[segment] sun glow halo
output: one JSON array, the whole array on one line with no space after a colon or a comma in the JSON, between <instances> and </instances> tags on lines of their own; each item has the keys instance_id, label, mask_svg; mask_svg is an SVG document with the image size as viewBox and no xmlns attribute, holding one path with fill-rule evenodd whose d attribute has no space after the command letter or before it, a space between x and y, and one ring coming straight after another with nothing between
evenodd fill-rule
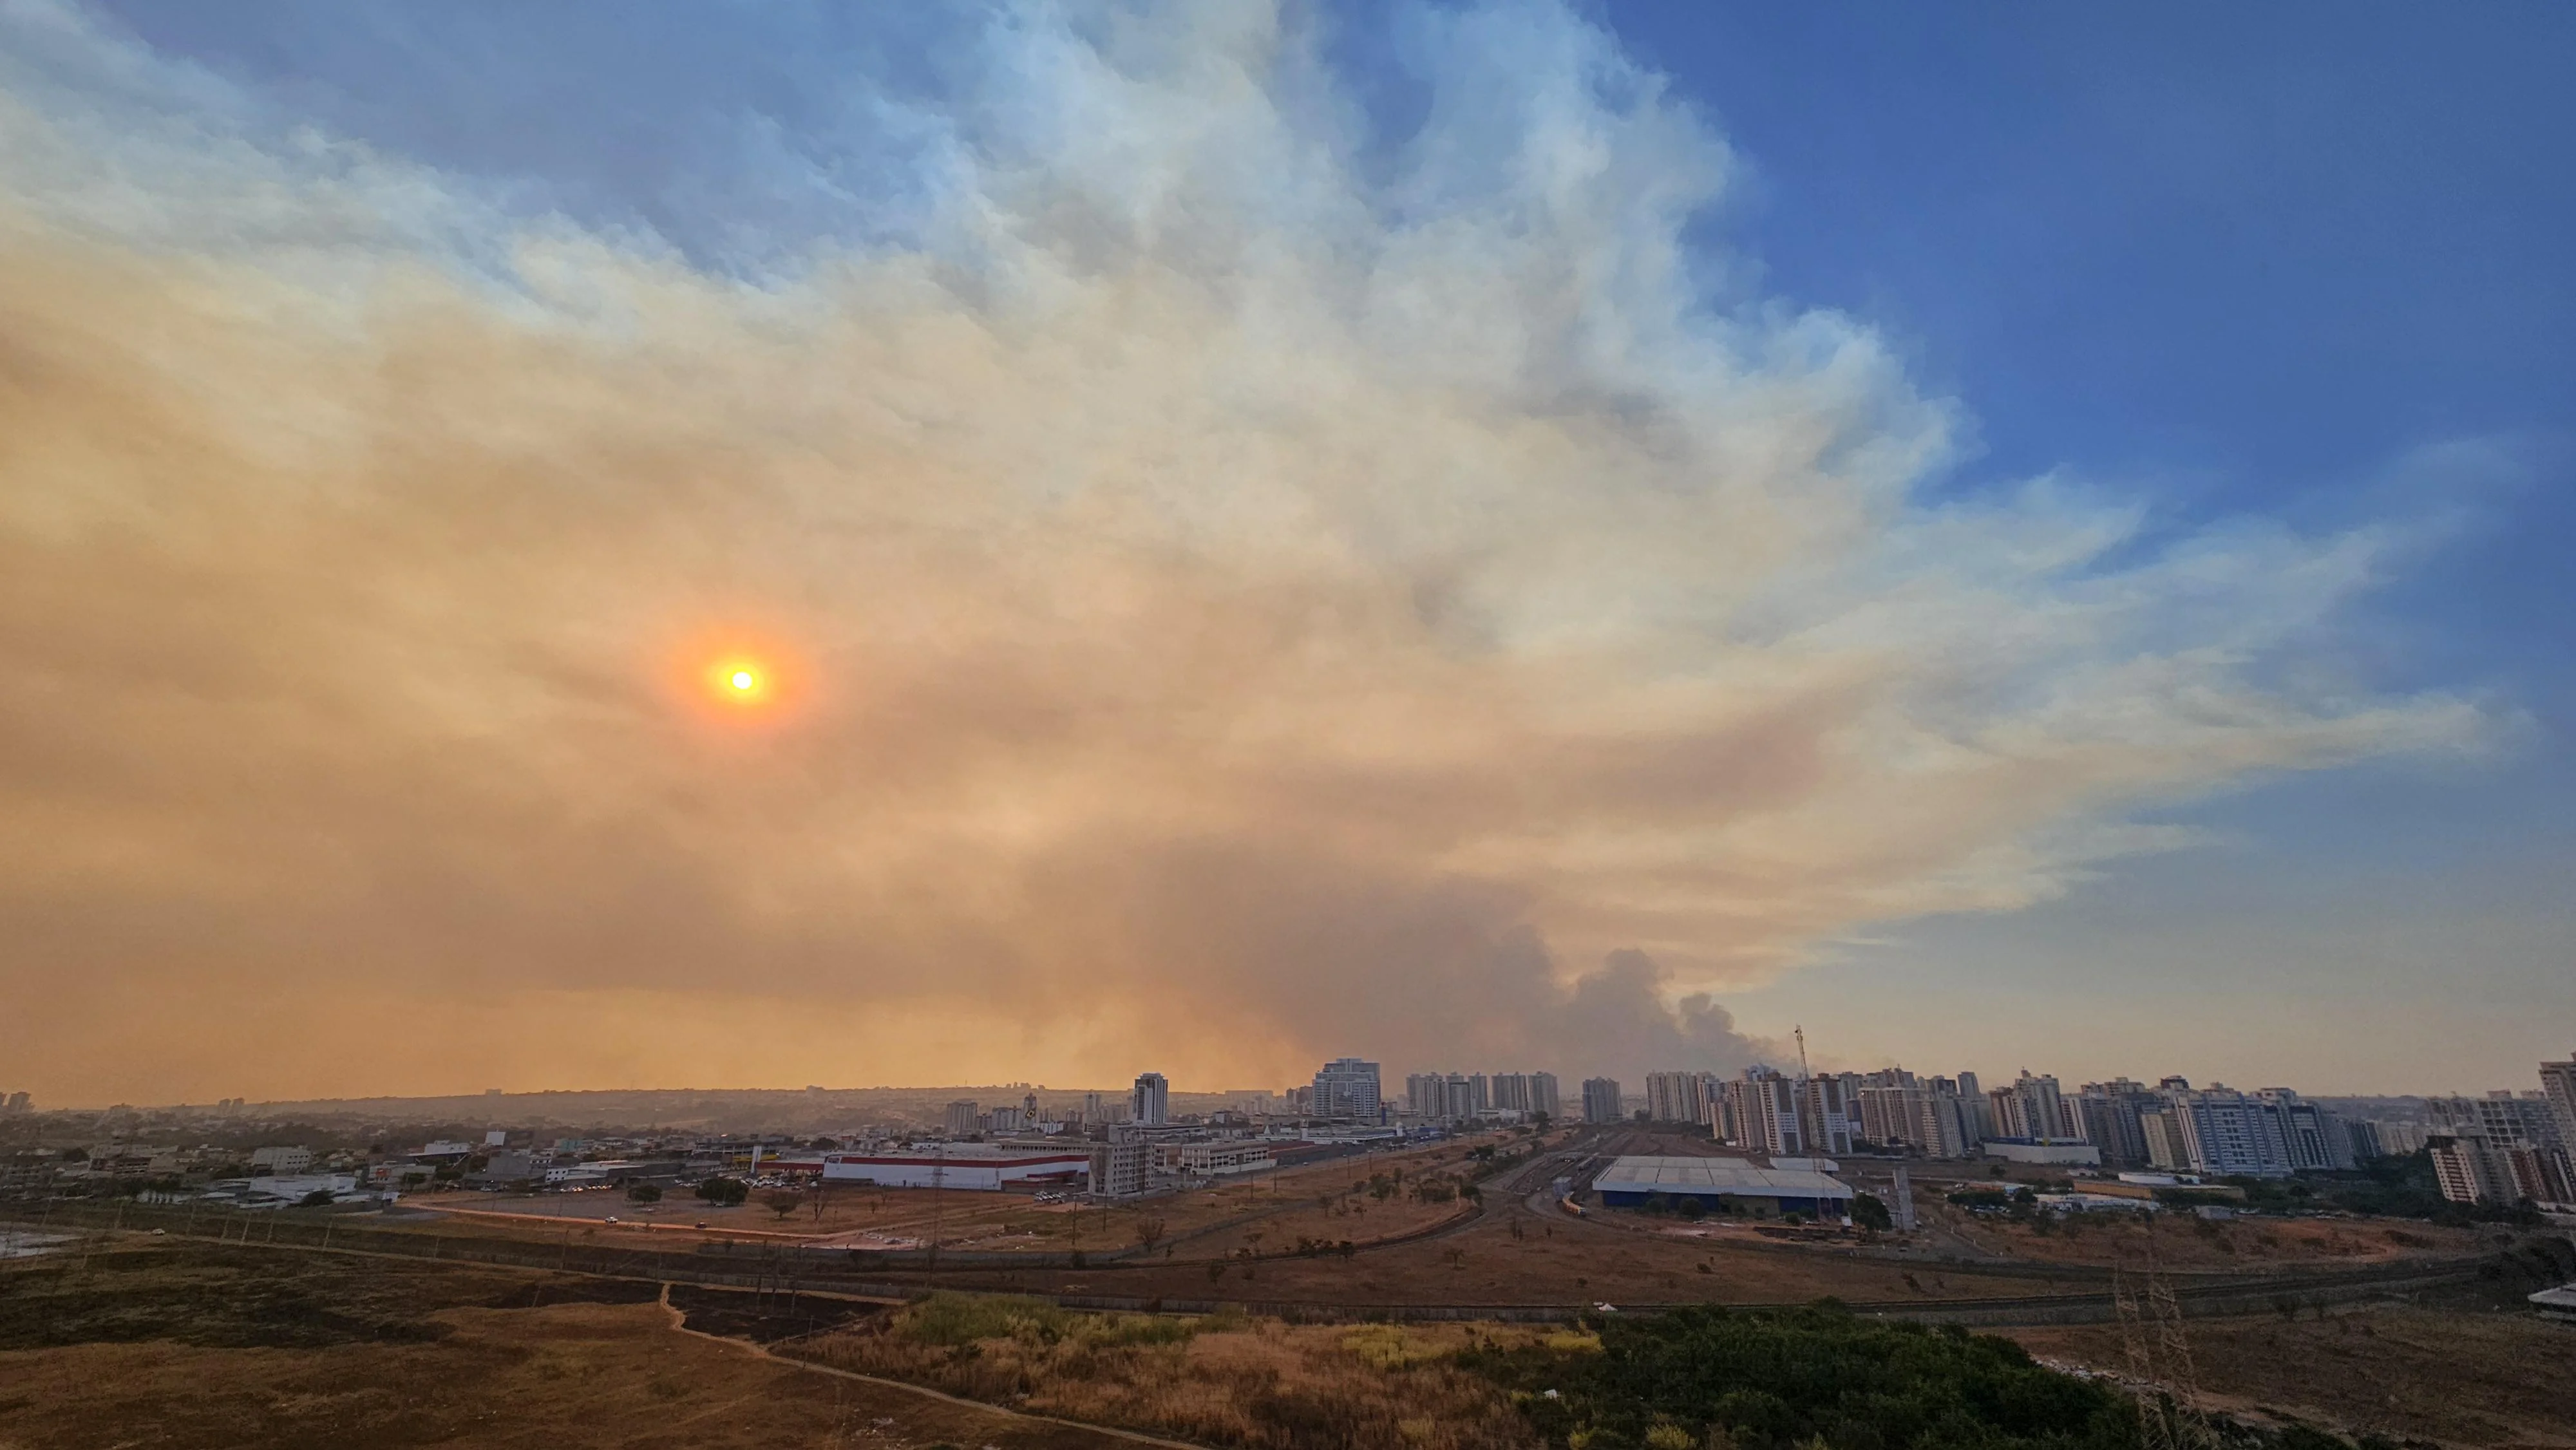
<instances>
[{"instance_id":1,"label":"sun glow halo","mask_svg":"<svg viewBox=\"0 0 2576 1450\"><path fill-rule=\"evenodd\" d=\"M773 672L765 661L736 654L718 656L703 667L704 688L727 706L749 708L769 705L774 686Z\"/></svg>"}]
</instances>

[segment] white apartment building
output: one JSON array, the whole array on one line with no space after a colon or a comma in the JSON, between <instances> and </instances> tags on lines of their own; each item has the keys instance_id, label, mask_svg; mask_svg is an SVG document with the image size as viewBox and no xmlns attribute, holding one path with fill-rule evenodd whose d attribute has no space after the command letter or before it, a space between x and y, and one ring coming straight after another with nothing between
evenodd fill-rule
<instances>
[{"instance_id":1,"label":"white apartment building","mask_svg":"<svg viewBox=\"0 0 2576 1450\"><path fill-rule=\"evenodd\" d=\"M2274 1104L2214 1083L2204 1090L2176 1090L2167 1094L2186 1169L2213 1176L2287 1177L2294 1169L2282 1115Z\"/></svg>"}]
</instances>

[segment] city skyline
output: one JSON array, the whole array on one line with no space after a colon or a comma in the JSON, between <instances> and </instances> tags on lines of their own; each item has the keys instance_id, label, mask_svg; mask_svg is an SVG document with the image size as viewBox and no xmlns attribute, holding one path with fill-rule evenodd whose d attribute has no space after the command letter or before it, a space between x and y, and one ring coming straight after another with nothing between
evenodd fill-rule
<instances>
[{"instance_id":1,"label":"city skyline","mask_svg":"<svg viewBox=\"0 0 2576 1450\"><path fill-rule=\"evenodd\" d=\"M2556 1057L2576 1020L2576 783L2568 532L2576 181L2497 160L2576 111L2529 44L2399 22L2320 39L2290 19L2247 18L2218 66L2180 20L1896 21L1865 45L1815 17L1577 4L909 7L901 20L785 3L730 18L575 4L534 12L34 0L0 9L0 646L0 1086L66 1105L870 1078L1301 1083L1319 1061L1545 1067L1571 1101L1587 1078L1779 1063L1803 1023L1821 1066L2160 1076L2333 1095L2483 1093L2490 1064Z\"/></svg>"}]
</instances>

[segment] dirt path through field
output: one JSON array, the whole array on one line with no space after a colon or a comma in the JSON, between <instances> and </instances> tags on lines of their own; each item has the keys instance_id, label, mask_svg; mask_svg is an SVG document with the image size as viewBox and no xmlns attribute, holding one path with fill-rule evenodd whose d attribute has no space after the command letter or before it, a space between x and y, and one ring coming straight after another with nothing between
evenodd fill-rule
<instances>
[{"instance_id":1,"label":"dirt path through field","mask_svg":"<svg viewBox=\"0 0 2576 1450\"><path fill-rule=\"evenodd\" d=\"M1111 1437L1122 1441L1165 1447L1169 1450L1209 1450L1196 1444L1113 1427L1024 1412L953 1395L922 1386L774 1354L764 1346L745 1340L710 1334L687 1327L685 1312L672 1304L667 1284L658 1301L676 1332L735 1348L768 1362L811 1373L850 1380L899 1391L956 1406L1018 1420Z\"/></svg>"}]
</instances>

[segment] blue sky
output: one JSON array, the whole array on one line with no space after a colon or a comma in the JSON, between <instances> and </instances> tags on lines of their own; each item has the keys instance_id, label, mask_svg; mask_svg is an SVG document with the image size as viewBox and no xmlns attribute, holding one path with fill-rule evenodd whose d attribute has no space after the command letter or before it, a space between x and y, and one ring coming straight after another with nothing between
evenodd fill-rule
<instances>
[{"instance_id":1,"label":"blue sky","mask_svg":"<svg viewBox=\"0 0 2576 1450\"><path fill-rule=\"evenodd\" d=\"M2110 1011L2168 1012L2176 989L2262 1026L2177 1040L2175 1060L2242 1079L2282 1047L2277 1030L2308 1015L2384 1032L2383 1004L2512 1063L2566 1036L2576 1020L2576 925L2561 888L2576 872L2576 775L2567 764L2576 707L2576 573L2562 557L2576 526L2576 274L2576 96L2562 82L2576 14L2550 6L2438 11L2391 5L1945 11L1892 5L1610 5L1604 13L1635 52L1706 103L1761 175L1744 229L1780 291L1859 312L1904 340L1920 373L1967 400L1986 450L1963 479L2061 469L2123 482L2182 520L2246 511L2310 520L2398 513L2451 520L2354 620L2342 648L2378 679L2464 685L2526 714L2529 729L2491 761L2451 770L2374 767L2272 784L2182 814L2230 838L2216 850L2124 866L2077 897L2016 918L1956 918L1903 939L1940 959L1977 1016L2018 1000L2072 1031ZM1866 952L1846 967L1793 980L1750 1011L1822 1017L1869 996ZM2492 456L2410 477L2427 455L2458 445ZM2415 1088L2483 1088L2465 1057ZM2109 933L2132 975L2087 968Z\"/></svg>"},{"instance_id":2,"label":"blue sky","mask_svg":"<svg viewBox=\"0 0 2576 1450\"><path fill-rule=\"evenodd\" d=\"M1318 376L1382 366L1484 399L1443 438L1505 472L1525 439L1607 399L1618 448L1577 430L1562 470L1459 496L1397 436L1315 423L1313 456L1381 461L1410 487L1356 504L1304 475L1156 525L1233 576L1306 553L1224 553L1233 521L1323 518L1312 558L1369 557L1458 635L1404 658L1415 679L1472 639L1523 699L1598 690L1579 731L1534 705L1519 723L1566 753L1625 722L1691 720L1709 754L1813 789L1749 844L1718 829L1739 797L1716 792L1695 822L1542 805L1506 830L1452 807L1441 765L1370 757L1386 833L1355 847L1336 822L1195 821L1196 866L1088 890L1140 903L1224 895L1190 874L1209 860L1304 883L1349 950L1351 992L1420 977L1425 1025L1368 1037L1404 1007L1335 1016L1237 933L1183 905L1137 905L1107 956L1244 959L1186 984L1139 968L1136 1001L1202 991L1205 1021L1280 1036L1279 1061L1357 1049L1405 1068L1433 1043L1542 1054L1548 1013L1625 990L1713 988L1736 1022L1618 1001L1564 1071L1735 1062L1803 1024L1822 1057L1848 1065L2214 1078L2327 1092L2524 1086L2530 1060L2576 1047L2575 573L2557 558L2576 527L2576 165L2576 12L2546 7L1985 8L1718 3L1286 8L1291 29L1327 38L1268 73L1253 105L1191 65L1251 53L1210 8L385 3L102 0L88 29L16 19L33 109L136 174L183 175L162 225L228 238L263 187L354 141L387 166L340 207L415 218L336 260L496 256L530 237L589 239L605 289L661 264L710 291L686 315L843 307L830 268L857 266L863 300L900 295L893 260L929 259L979 327L1032 297L1078 297L1105 255L1221 288L1260 270L1208 239L1262 235L1309 267L1265 294L1263 347L1375 286L1408 298L1460 272L1492 280L1448 311L1495 309L1556 340L1508 379L1476 371L1489 340L1447 314L1344 357L1316 338ZM755 563L659 562L705 598L757 594L786 632L814 643L867 610L831 557L800 573L787 542L833 537L825 508L807 517L697 521ZM1195 365L1235 391L1140 371L1094 412L1175 419L1171 456L1229 463L1302 402L1283 367L1220 356ZM1735 718L1743 700L1674 702L1674 660L1757 694L1814 665L1776 714L1814 733L1795 749ZM922 937L976 941L969 997L1056 963L1015 927L941 920ZM1109 1007L1057 1059L976 1066L998 1078L1126 1073L1126 1008ZM1739 523L1673 538L1662 499L1748 466L1764 473ZM601 852L603 898L676 873L746 920L724 869ZM865 412L741 425L746 459L869 433ZM501 960L605 951L582 924L461 940L455 952ZM743 977L760 1001L839 991L782 938ZM940 460L972 477L1066 384L975 414L996 443ZM1988 821L1978 795L1923 783L1989 755L2017 766ZM1092 635L1101 679L1174 677L1150 645ZM0 183L64 216L108 214L35 167ZM1188 346L1146 329L1060 344L1099 360ZM1063 457L1127 458L1079 410L1061 415ZM1497 998L1492 1020L1444 1024L1436 976ZM1304 789L1384 743L1351 737L1285 773ZM1251 720L1279 703L1208 678L1189 699ZM1881 669L1882 707L1817 718L1863 669ZM851 364L851 392L900 413L914 395ZM974 520L1063 502L1018 480ZM1855 537L1761 553L1765 528L1829 537L1859 517ZM422 908L438 921L521 919L482 900ZM1746 888L1793 859L1830 888ZM1195 799L1255 789L1212 756ZM1816 428L1844 440L1801 463L1768 461ZM601 717L557 672L552 720ZM591 990L581 973L530 965L531 990ZM208 512L241 526L288 505L249 497ZM1667 976L1586 965L1633 944ZM1883 738L1885 774L1823 758ZM495 680L570 643L531 636ZM1641 455L1678 471L1623 493ZM1699 290L1663 287L1668 242ZM1021 783L1043 796L1098 755ZM638 303L637 336L683 333ZM1357 707L1400 670L1348 680ZM645 627L588 615L585 640ZM472 974L410 964L442 992ZM1036 856L996 868L1071 880ZM1593 190L1546 191L1551 164ZM968 1020L931 993L924 1021ZM348 300L316 284L313 318Z\"/></svg>"}]
</instances>

